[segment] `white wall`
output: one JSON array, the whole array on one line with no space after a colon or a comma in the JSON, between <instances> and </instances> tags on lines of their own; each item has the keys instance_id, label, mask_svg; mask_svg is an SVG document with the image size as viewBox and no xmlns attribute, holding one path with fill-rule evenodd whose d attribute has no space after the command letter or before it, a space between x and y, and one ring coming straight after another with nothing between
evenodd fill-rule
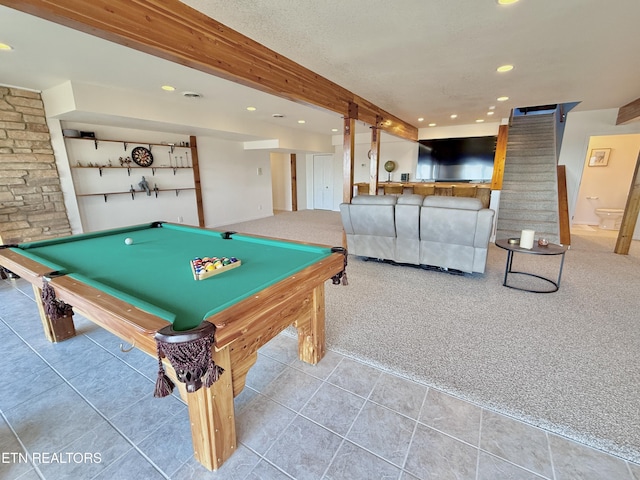
<instances>
[{"instance_id":1,"label":"white wall","mask_svg":"<svg viewBox=\"0 0 640 480\"><path fill-rule=\"evenodd\" d=\"M147 143L173 143L188 142L189 137L179 135L73 122L61 122L49 121L52 131L52 140L73 233L93 231L160 220L198 225L193 172L190 168L173 169L169 168L139 168L134 163L129 173L125 168L102 168L102 175L97 168L81 168L77 167L119 165L119 157L130 157L132 148ZM180 164L184 166L191 165L188 148L175 148L172 155L170 147L154 145L151 149L154 159L152 167L160 167ZM94 132L98 139L121 140L131 142L124 151L124 143L99 141L97 149L93 141L69 138L61 139L60 127ZM151 189L171 189L146 195L138 185L144 176ZM117 192L128 192L132 186L137 191L134 196ZM106 201L103 195L95 196L91 194L107 193Z\"/></svg>"},{"instance_id":2,"label":"white wall","mask_svg":"<svg viewBox=\"0 0 640 480\"><path fill-rule=\"evenodd\" d=\"M430 127L420 128L418 133L419 139L459 138L460 137L485 136L497 135L501 122L483 122L481 123L469 124L465 125L441 127ZM508 121L508 119L503 119L502 122Z\"/></svg>"},{"instance_id":3,"label":"white wall","mask_svg":"<svg viewBox=\"0 0 640 480\"><path fill-rule=\"evenodd\" d=\"M241 142L237 142L209 137L197 137L205 222L206 227L214 227L256 219L272 215L273 209L271 186L271 167L269 151L245 151ZM258 175L258 168L263 172Z\"/></svg>"},{"instance_id":4,"label":"white wall","mask_svg":"<svg viewBox=\"0 0 640 480\"><path fill-rule=\"evenodd\" d=\"M634 134L640 133L640 121L632 122L626 125L615 125L619 109L607 109L594 111L578 112L569 111L559 158L559 164L566 165L569 212L570 217L574 220L584 165L589 149L589 144L592 136L604 136ZM640 222L637 222L633 238L640 239Z\"/></svg>"},{"instance_id":5,"label":"white wall","mask_svg":"<svg viewBox=\"0 0 640 480\"><path fill-rule=\"evenodd\" d=\"M591 137L587 150L582 177L575 207L573 223L577 224L598 225L599 219L595 213L595 208L617 208L624 209L625 207L640 147L640 134L625 134L627 135L604 136L597 136ZM604 147L610 149L609 165L593 167L587 166L592 149L603 149Z\"/></svg>"},{"instance_id":6,"label":"white wall","mask_svg":"<svg viewBox=\"0 0 640 480\"><path fill-rule=\"evenodd\" d=\"M566 165L567 175L567 184L570 218L575 215L575 210L584 163L588 153L589 143L592 136L635 134L640 133L640 122L633 122L627 125L615 125L618 109L603 110L580 112L571 111L567 116L567 121L559 158L559 164Z\"/></svg>"},{"instance_id":7,"label":"white wall","mask_svg":"<svg viewBox=\"0 0 640 480\"><path fill-rule=\"evenodd\" d=\"M278 210L291 211L292 207L291 194L291 172L290 155L281 153L271 153L270 158L271 172L272 190L273 208L276 212Z\"/></svg>"},{"instance_id":8,"label":"white wall","mask_svg":"<svg viewBox=\"0 0 640 480\"><path fill-rule=\"evenodd\" d=\"M133 201L129 195L109 195L106 203L103 197L76 197L82 193L121 191L127 191L132 184L137 189L143 171L132 168L132 176L128 177L126 169L104 169L102 178L96 169L73 169L79 158L83 165L93 162L118 164L118 157L124 154L123 144L101 142L97 151L92 141L67 140L58 145L55 155L58 161L68 162L60 171L72 171L63 187L66 196L77 198L78 209L69 209L68 214L76 233L160 220L198 225L195 191L186 189L194 187L192 169L177 169L175 176L172 169L159 170L153 175L145 168L146 178L152 189L157 182L159 188L183 188L177 196L172 192L160 192L158 198L138 192ZM199 136L197 140L205 226L211 227L251 220L273 215L271 160L269 152L262 150L245 151L242 142ZM64 122L62 127L95 132L98 138L103 138L155 143L188 141L189 137L158 132L127 129L109 126ZM168 163L169 147L153 146L154 166ZM277 164L288 167L288 155L276 154ZM288 195L283 193L283 201L290 203L290 186ZM186 158L182 149L176 148L175 153ZM280 175L286 175L282 168Z\"/></svg>"},{"instance_id":9,"label":"white wall","mask_svg":"<svg viewBox=\"0 0 640 480\"><path fill-rule=\"evenodd\" d=\"M188 141L191 134L197 137L205 226L213 227L260 218L273 214L274 192L278 208L292 208L288 160L290 151L298 152L299 209L307 208L306 157L308 152L328 153L332 151L331 136L300 131L262 122L253 122L243 118L220 117L193 101L186 108L184 99L169 100L166 104L156 105L141 96L133 96L126 92L97 86L66 82L43 93L55 154L70 222L74 233L160 219L194 224L198 223L194 191L184 190L176 197L165 194L160 198L131 200L127 195L109 196L106 205L102 197L77 198L75 193L82 193L83 188L121 189L120 184L130 187L131 181L140 182L139 178L125 180L108 177L94 179L88 171L76 172L72 165L83 152L73 152L73 160L68 159L68 143L62 137L61 128L72 128L85 131L95 131L97 137L156 143ZM287 164L286 182L284 169L278 169L276 189L272 186L270 150L278 149L276 165ZM119 153L101 145L98 152L91 151L91 158L97 153L100 162L117 161ZM259 139L276 147L255 148ZM90 117L100 125L83 123L78 119ZM161 147L154 147L154 157L162 158ZM173 186L183 179L171 177ZM85 148L92 149L91 143L86 141Z\"/></svg>"},{"instance_id":10,"label":"white wall","mask_svg":"<svg viewBox=\"0 0 640 480\"><path fill-rule=\"evenodd\" d=\"M384 169L384 164L391 159L396 163L397 167L391 175L391 181L399 181L402 173L410 173L410 179L415 179L418 150L418 144L414 142L383 133L380 138L379 177L380 181L385 181L390 177ZM354 141L354 183L369 182L370 174L370 161L368 157L371 141L371 134L357 134ZM337 135L333 137L334 151L334 172L339 172L335 179L334 192L336 192L337 205L342 202L343 164L343 147L342 136Z\"/></svg>"},{"instance_id":11,"label":"white wall","mask_svg":"<svg viewBox=\"0 0 640 480\"><path fill-rule=\"evenodd\" d=\"M418 155L418 143L409 141L384 133L381 135L379 165L378 169L380 182L389 180L389 175L384 169L384 164L391 159L396 162L397 166L396 170L392 172L390 177L391 181L400 181L402 173L410 173L410 181L415 181ZM500 123L484 123L449 127L420 128L418 133L419 139L448 138L497 135ZM355 139L354 152L354 183L363 182L369 182L370 163L367 155L370 148L371 138L370 134L357 134ZM342 172L343 149L342 136L336 135L332 140L334 147L334 154L336 158L336 165L340 164L338 171ZM339 180L340 204L342 196L342 176Z\"/></svg>"}]
</instances>

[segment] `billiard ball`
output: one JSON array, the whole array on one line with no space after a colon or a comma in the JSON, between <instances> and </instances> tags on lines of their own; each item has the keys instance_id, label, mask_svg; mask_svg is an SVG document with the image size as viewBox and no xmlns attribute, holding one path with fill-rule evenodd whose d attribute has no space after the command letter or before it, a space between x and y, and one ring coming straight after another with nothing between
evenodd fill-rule
<instances>
[{"instance_id":1,"label":"billiard ball","mask_svg":"<svg viewBox=\"0 0 640 480\"><path fill-rule=\"evenodd\" d=\"M129 237L127 237L124 242L125 242L126 245L130 245L133 244L133 239Z\"/></svg>"}]
</instances>

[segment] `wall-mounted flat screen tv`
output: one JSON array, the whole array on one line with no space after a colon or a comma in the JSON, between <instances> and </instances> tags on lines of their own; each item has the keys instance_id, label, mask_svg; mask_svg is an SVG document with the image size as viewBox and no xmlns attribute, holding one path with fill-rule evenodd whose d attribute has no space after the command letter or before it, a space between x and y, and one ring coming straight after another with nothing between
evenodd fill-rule
<instances>
[{"instance_id":1,"label":"wall-mounted flat screen tv","mask_svg":"<svg viewBox=\"0 0 640 480\"><path fill-rule=\"evenodd\" d=\"M419 140L418 158L416 178L420 180L450 182L489 182L492 177L497 136L484 136L480 137L451 138L443 139Z\"/></svg>"}]
</instances>

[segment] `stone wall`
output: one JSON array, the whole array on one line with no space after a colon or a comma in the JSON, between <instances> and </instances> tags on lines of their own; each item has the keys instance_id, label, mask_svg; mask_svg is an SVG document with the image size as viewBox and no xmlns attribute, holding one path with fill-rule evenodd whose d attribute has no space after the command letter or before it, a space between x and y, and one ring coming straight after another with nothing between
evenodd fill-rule
<instances>
[{"instance_id":1,"label":"stone wall","mask_svg":"<svg viewBox=\"0 0 640 480\"><path fill-rule=\"evenodd\" d=\"M5 244L30 241L70 234L71 230L67 215L42 100L39 93L0 86L0 236Z\"/></svg>"}]
</instances>

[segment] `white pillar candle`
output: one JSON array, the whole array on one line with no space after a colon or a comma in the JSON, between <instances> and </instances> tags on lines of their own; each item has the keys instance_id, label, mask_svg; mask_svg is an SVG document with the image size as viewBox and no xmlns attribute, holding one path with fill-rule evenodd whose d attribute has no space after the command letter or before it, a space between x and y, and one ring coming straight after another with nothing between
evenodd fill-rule
<instances>
[{"instance_id":1,"label":"white pillar candle","mask_svg":"<svg viewBox=\"0 0 640 480\"><path fill-rule=\"evenodd\" d=\"M526 229L521 231L520 244L520 248L530 249L533 247L535 231L533 230Z\"/></svg>"}]
</instances>

